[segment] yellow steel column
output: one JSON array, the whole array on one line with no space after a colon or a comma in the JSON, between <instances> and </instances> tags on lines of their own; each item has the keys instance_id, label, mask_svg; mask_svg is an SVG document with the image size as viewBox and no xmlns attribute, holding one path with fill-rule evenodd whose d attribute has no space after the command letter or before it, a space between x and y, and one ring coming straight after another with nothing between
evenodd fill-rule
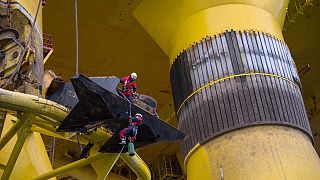
<instances>
[{"instance_id":1,"label":"yellow steel column","mask_svg":"<svg viewBox=\"0 0 320 180\"><path fill-rule=\"evenodd\" d=\"M183 124L183 128L187 130L193 140L182 146L194 146L185 154L185 169L188 179L318 179L320 175L320 160L313 147L310 138L304 132L289 126L267 125L243 126L244 128L227 129L219 135L211 136L205 135L211 133L216 126L207 132L198 133L207 129L196 129L194 125L202 121L204 127L211 126L208 120L200 116L216 115L212 107L211 110L212 114L202 114L194 109L206 105L196 104L196 96L184 99L192 104L182 105L190 109L191 113L186 111L178 113L179 120L187 121L189 116L191 124ZM225 53L230 45L220 44L222 40L218 42L213 41L213 46L223 46L214 50L224 50L211 56L197 57L197 52L186 53L189 48L193 48L197 44L206 44L201 40L207 37L222 37L221 33L232 30L243 31L253 31L269 35L277 39L272 42L273 46L260 48L278 55L284 54L284 39L281 32L285 16L285 10L289 0L168 0L143 0L134 13L135 17L168 56L171 66L179 59L182 64L193 57L192 64L187 64L183 66L195 69L210 60L225 62L225 58L239 59L234 55ZM234 47L240 49L240 53L255 58L263 52L251 50L258 47L251 47L250 52L243 51L238 47ZM305 119L305 111L302 103L300 125L309 126ZM260 42L268 43L261 34L258 40L246 41L250 43L264 44ZM272 113L276 114L274 119L267 119L276 123L280 121L280 116L270 110L268 116ZM188 72L182 69L178 70L184 75L181 79L186 80ZM196 94L207 89L192 89ZM240 44L245 48L246 42L232 40ZM222 92L226 94L238 90L230 89ZM291 95L284 97L284 102L289 102ZM251 122L245 118L243 122L239 120L239 127L245 122ZM225 111L223 117L227 113L229 117L232 111ZM237 81L235 86L244 86ZM264 107L267 108L267 102L262 102ZM198 80L189 86L202 82ZM210 97L204 94L200 99ZM288 118L283 124L290 124ZM260 57L268 59L270 58L266 55ZM233 81L234 77L228 80L222 82ZM213 75L209 73L203 75L214 76L215 71ZM222 123L226 123L227 119L222 119ZM200 51L211 51L204 48ZM249 59L255 63L257 59ZM206 70L196 70L201 73ZM276 108L286 108L277 105ZM178 58L184 53L185 57ZM263 77L269 81L270 77ZM296 92L299 99L300 92ZM201 144L195 145L198 140ZM272 87L268 86L270 93ZM232 67L234 71L239 70ZM238 79L242 81L247 78ZM257 87L266 86L263 84ZM176 63L176 68L180 63ZM291 87L294 89L299 87ZM279 91L275 90L275 94ZM204 104L208 102L200 102Z\"/></svg>"},{"instance_id":2,"label":"yellow steel column","mask_svg":"<svg viewBox=\"0 0 320 180\"><path fill-rule=\"evenodd\" d=\"M35 119L35 115L30 113L25 113L20 121L23 121L23 124L19 133L18 134L18 138L16 143L12 151L3 174L1 178L3 180L9 179L17 160L22 148L29 133L30 129L32 125L32 121Z\"/></svg>"},{"instance_id":3,"label":"yellow steel column","mask_svg":"<svg viewBox=\"0 0 320 180\"><path fill-rule=\"evenodd\" d=\"M1 150L16 133L19 129L23 123L24 122L18 119L17 121L10 129L0 140L0 152Z\"/></svg>"},{"instance_id":4,"label":"yellow steel column","mask_svg":"<svg viewBox=\"0 0 320 180\"><path fill-rule=\"evenodd\" d=\"M4 170L6 166L0 163L0 169Z\"/></svg>"},{"instance_id":5,"label":"yellow steel column","mask_svg":"<svg viewBox=\"0 0 320 180\"><path fill-rule=\"evenodd\" d=\"M143 0L134 12L134 15L140 23L170 58L171 64L181 51L188 48L192 44L199 41L207 36L215 35L230 29L239 30L254 30L268 33L273 35L282 40L283 38L281 30L285 17L286 8L288 4L289 0L177 0L173 1L153 0Z\"/></svg>"}]
</instances>

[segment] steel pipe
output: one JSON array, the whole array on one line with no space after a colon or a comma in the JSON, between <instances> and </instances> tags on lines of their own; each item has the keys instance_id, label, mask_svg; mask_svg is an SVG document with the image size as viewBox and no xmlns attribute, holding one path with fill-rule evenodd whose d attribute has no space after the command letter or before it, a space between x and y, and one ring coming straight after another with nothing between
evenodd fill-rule
<instances>
[{"instance_id":1,"label":"steel pipe","mask_svg":"<svg viewBox=\"0 0 320 180\"><path fill-rule=\"evenodd\" d=\"M64 119L68 113L69 111L68 109L61 105L52 101L37 97L37 96L22 93L5 90L0 88L0 107L3 108L18 111L23 111L38 114L45 116L47 116L58 121L60 121Z\"/></svg>"},{"instance_id":2,"label":"steel pipe","mask_svg":"<svg viewBox=\"0 0 320 180\"><path fill-rule=\"evenodd\" d=\"M0 89L0 107L3 108L18 111L22 111L26 112L33 113L40 116L45 116L51 118L50 120L44 118L42 119L48 120L48 124L52 124L52 120L56 120L58 122L64 119L67 115L69 111L67 108L52 101L48 100L32 95ZM104 157L105 157L109 154L98 154L87 159L82 159L44 174L35 179L48 179L56 176L72 169L78 168L84 166ZM130 168L135 172L139 179L151 179L151 174L149 169L142 159L137 155L130 157L126 154L122 154L120 157L127 163ZM86 136L86 139L95 139L101 141L106 140L106 133L98 129L98 132ZM14 165L6 169L11 168L11 172ZM103 135L104 139L101 137L98 135ZM30 131L31 126L27 129ZM38 122L37 124L43 124Z\"/></svg>"},{"instance_id":3,"label":"steel pipe","mask_svg":"<svg viewBox=\"0 0 320 180\"><path fill-rule=\"evenodd\" d=\"M151 173L148 167L144 162L138 155L136 152L135 156L130 156L126 153L125 153L120 156L123 161L132 169L137 176L139 180L151 180Z\"/></svg>"},{"instance_id":4,"label":"steel pipe","mask_svg":"<svg viewBox=\"0 0 320 180\"><path fill-rule=\"evenodd\" d=\"M49 179L56 176L64 173L68 171L73 170L77 168L79 168L89 164L93 162L101 159L109 155L109 154L98 153L98 154L91 156L90 156L86 159L81 159L72 163L66 165L53 170L44 174L39 176L33 180L44 180Z\"/></svg>"},{"instance_id":5,"label":"steel pipe","mask_svg":"<svg viewBox=\"0 0 320 180\"><path fill-rule=\"evenodd\" d=\"M9 142L16 133L23 123L23 121L19 120L10 128L10 129L0 140L0 152L4 146Z\"/></svg>"},{"instance_id":6,"label":"steel pipe","mask_svg":"<svg viewBox=\"0 0 320 180\"><path fill-rule=\"evenodd\" d=\"M32 125L32 121L35 119L35 115L31 113L27 113L22 117L23 125L21 126L21 130L18 134L18 139L12 151L9 159L3 174L1 178L1 180L5 180L9 179L17 160L19 155L21 151L25 141L29 133L30 129Z\"/></svg>"}]
</instances>

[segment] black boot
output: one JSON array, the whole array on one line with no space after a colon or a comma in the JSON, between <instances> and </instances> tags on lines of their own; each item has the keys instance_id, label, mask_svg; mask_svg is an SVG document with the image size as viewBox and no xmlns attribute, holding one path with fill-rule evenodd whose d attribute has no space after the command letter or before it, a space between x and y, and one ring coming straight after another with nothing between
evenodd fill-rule
<instances>
[{"instance_id":1,"label":"black boot","mask_svg":"<svg viewBox=\"0 0 320 180\"><path fill-rule=\"evenodd\" d=\"M80 153L80 158L83 159L81 158L86 158L90 155L90 151L91 149L94 145L94 143L89 142L82 150Z\"/></svg>"}]
</instances>

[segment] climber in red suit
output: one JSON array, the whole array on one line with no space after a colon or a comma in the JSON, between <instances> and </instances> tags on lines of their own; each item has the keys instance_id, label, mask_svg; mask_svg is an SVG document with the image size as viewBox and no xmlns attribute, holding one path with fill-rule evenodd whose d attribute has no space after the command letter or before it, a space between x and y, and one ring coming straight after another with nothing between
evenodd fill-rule
<instances>
[{"instance_id":1,"label":"climber in red suit","mask_svg":"<svg viewBox=\"0 0 320 180\"><path fill-rule=\"evenodd\" d=\"M130 142L132 142L132 143L136 140L136 136L138 131L138 126L142 124L143 124L143 116L140 114L139 113L135 114L135 117L133 117L129 116L130 122L129 126L126 128L120 131L120 138L121 142L120 144L124 145L126 144L126 140L127 136L130 136Z\"/></svg>"},{"instance_id":2,"label":"climber in red suit","mask_svg":"<svg viewBox=\"0 0 320 180\"><path fill-rule=\"evenodd\" d=\"M127 76L120 79L120 83L122 83L123 87L122 86L123 93L130 102L132 103L134 94L136 93L136 89L137 89L135 81L137 79L137 75L134 71L130 76Z\"/></svg>"}]
</instances>

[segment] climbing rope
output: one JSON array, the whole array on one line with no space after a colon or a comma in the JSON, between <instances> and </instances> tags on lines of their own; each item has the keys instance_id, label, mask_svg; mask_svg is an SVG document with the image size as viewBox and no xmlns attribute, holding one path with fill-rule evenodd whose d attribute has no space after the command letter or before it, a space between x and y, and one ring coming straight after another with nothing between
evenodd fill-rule
<instances>
[{"instance_id":1,"label":"climbing rope","mask_svg":"<svg viewBox=\"0 0 320 180\"><path fill-rule=\"evenodd\" d=\"M80 153L83 149L83 148L80 141L80 137L81 133L77 133L76 136L77 134L77 141L80 147Z\"/></svg>"},{"instance_id":2,"label":"climbing rope","mask_svg":"<svg viewBox=\"0 0 320 180\"><path fill-rule=\"evenodd\" d=\"M129 101L129 116L131 116L132 103L132 102Z\"/></svg>"},{"instance_id":3,"label":"climbing rope","mask_svg":"<svg viewBox=\"0 0 320 180\"><path fill-rule=\"evenodd\" d=\"M117 160L121 154L124 148L124 146L122 146L122 148L118 154L114 162L112 163L111 168L110 167L104 178L104 180L106 180L106 179L110 172L112 168L115 164L117 161Z\"/></svg>"},{"instance_id":4,"label":"climbing rope","mask_svg":"<svg viewBox=\"0 0 320 180\"><path fill-rule=\"evenodd\" d=\"M132 102L123 94L121 90L120 90L117 92L123 96L125 100L129 102L129 116L131 116Z\"/></svg>"},{"instance_id":5,"label":"climbing rope","mask_svg":"<svg viewBox=\"0 0 320 180\"><path fill-rule=\"evenodd\" d=\"M76 39L76 75L78 75L78 56L79 52L78 41L78 9L77 0L74 0L75 16L75 23Z\"/></svg>"}]
</instances>

